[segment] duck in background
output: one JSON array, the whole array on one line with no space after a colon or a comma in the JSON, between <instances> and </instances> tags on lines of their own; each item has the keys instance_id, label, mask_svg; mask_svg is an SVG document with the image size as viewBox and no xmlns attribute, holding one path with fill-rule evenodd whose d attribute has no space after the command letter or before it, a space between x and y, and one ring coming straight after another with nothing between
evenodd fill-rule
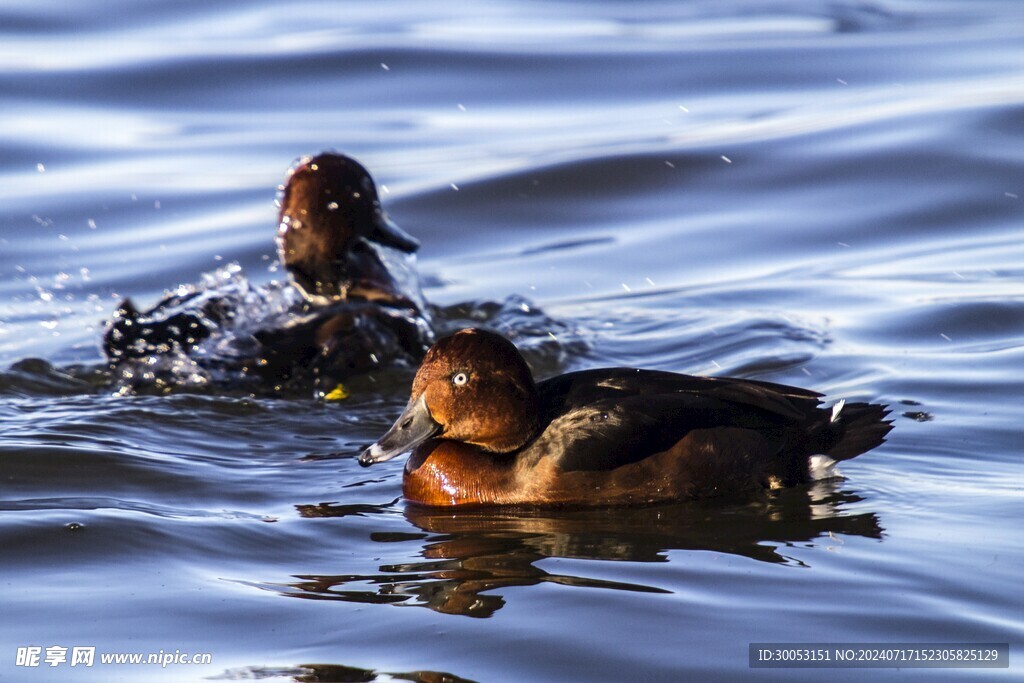
<instances>
[{"instance_id":1,"label":"duck in background","mask_svg":"<svg viewBox=\"0 0 1024 683\"><path fill-rule=\"evenodd\" d=\"M537 383L516 347L498 334L469 328L437 342L427 353L415 377L407 407L388 432L359 456L359 463L367 467L413 450L404 470L403 493L410 502L433 506L500 505L611 506L721 497L746 498L767 490L808 482L812 477L811 456L825 455L834 462L852 458L880 445L891 428L885 405L839 402L827 409L821 407L820 393L756 380L702 377L627 368L576 371Z\"/></svg>"},{"instance_id":2,"label":"duck in background","mask_svg":"<svg viewBox=\"0 0 1024 683\"><path fill-rule=\"evenodd\" d=\"M279 257L291 281L257 288L230 274L200 287L180 287L148 310L140 311L129 298L122 301L105 331L103 348L117 381L130 392L146 385L166 391L183 383L250 386L254 381L270 390L312 384L319 396L330 397L340 379L399 360L415 363L435 339L430 314L421 293L413 256L420 244L393 223L382 208L376 187L366 168L348 156L327 152L299 160L290 170L281 191L277 244Z\"/></svg>"}]
</instances>

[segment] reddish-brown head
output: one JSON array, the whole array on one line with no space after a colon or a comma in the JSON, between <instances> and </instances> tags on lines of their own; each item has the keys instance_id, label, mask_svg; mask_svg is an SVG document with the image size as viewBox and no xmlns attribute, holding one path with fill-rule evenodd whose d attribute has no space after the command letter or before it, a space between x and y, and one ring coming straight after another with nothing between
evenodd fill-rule
<instances>
[{"instance_id":1,"label":"reddish-brown head","mask_svg":"<svg viewBox=\"0 0 1024 683\"><path fill-rule=\"evenodd\" d=\"M280 197L278 245L280 259L299 288L311 299L343 299L361 280L387 287L387 272L367 243L372 242L410 253L418 248L418 242L395 226L382 209L374 182L366 169L350 157L334 153L323 153L314 157L301 159L290 171Z\"/></svg>"},{"instance_id":2,"label":"reddish-brown head","mask_svg":"<svg viewBox=\"0 0 1024 683\"><path fill-rule=\"evenodd\" d=\"M380 440L361 455L360 462L367 465L391 458L434 436L469 443L488 451L502 453L517 450L534 437L539 425L538 399L537 390L528 366L513 344L499 335L478 329L466 329L439 341L428 351L414 380L409 404L395 424Z\"/></svg>"}]
</instances>

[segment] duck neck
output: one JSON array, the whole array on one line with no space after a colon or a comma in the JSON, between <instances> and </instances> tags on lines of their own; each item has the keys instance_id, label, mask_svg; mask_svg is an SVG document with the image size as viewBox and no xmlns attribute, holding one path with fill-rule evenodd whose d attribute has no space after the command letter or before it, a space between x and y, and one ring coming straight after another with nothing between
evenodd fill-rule
<instances>
[{"instance_id":1,"label":"duck neck","mask_svg":"<svg viewBox=\"0 0 1024 683\"><path fill-rule=\"evenodd\" d=\"M406 463L403 479L403 494L408 501L431 506L508 504L514 502L517 489L517 478L516 459L512 455L487 452L482 449L457 442L440 439L435 439L417 448Z\"/></svg>"}]
</instances>

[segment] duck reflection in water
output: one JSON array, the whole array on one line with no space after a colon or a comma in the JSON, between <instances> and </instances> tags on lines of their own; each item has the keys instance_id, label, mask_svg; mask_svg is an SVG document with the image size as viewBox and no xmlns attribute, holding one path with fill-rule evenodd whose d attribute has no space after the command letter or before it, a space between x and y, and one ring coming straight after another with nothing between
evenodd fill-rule
<instances>
[{"instance_id":1,"label":"duck reflection in water","mask_svg":"<svg viewBox=\"0 0 1024 683\"><path fill-rule=\"evenodd\" d=\"M742 505L687 503L638 508L549 510L504 508L451 511L408 505L403 514L423 534L371 534L371 540L383 543L412 542L421 543L421 561L379 566L376 572L367 574L295 575L296 581L286 584L261 583L258 587L301 598L427 607L440 613L489 618L505 605L500 589L549 583L568 586L657 593L672 592L663 587L546 572L535 564L548 558L653 562L668 562L668 550L698 550L718 552L762 562L806 566L805 562L786 549L828 542L842 544L841 535L880 539L883 531L874 512L848 513L845 508L862 500L857 494L837 488L836 481L819 481L814 484L771 492L763 500ZM328 504L298 506L299 513L306 517L325 517L391 515L397 502L377 508ZM376 588L365 590L367 582Z\"/></svg>"},{"instance_id":2,"label":"duck reflection in water","mask_svg":"<svg viewBox=\"0 0 1024 683\"><path fill-rule=\"evenodd\" d=\"M283 676L290 676L295 683L319 683L329 681L341 683L373 683L377 681L409 681L415 683L474 683L474 681L447 672L433 671L387 672L346 665L317 663L318 664L301 664L288 668L259 666L230 669L218 678L229 680L250 680L279 679Z\"/></svg>"}]
</instances>

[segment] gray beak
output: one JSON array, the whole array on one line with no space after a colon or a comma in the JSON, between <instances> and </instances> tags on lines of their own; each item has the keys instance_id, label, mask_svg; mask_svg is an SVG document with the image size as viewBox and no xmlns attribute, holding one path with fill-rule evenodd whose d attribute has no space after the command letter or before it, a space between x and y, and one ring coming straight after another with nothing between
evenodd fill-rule
<instances>
[{"instance_id":1,"label":"gray beak","mask_svg":"<svg viewBox=\"0 0 1024 683\"><path fill-rule=\"evenodd\" d=\"M408 253L413 253L420 247L419 241L409 235L395 224L382 210L378 216L372 231L368 236L371 240L383 245Z\"/></svg>"},{"instance_id":2,"label":"gray beak","mask_svg":"<svg viewBox=\"0 0 1024 683\"><path fill-rule=\"evenodd\" d=\"M416 401L410 402L396 422L378 441L361 453L358 460L363 467L388 460L419 445L441 431L442 427L432 417L425 401L425 397L422 393Z\"/></svg>"}]
</instances>

